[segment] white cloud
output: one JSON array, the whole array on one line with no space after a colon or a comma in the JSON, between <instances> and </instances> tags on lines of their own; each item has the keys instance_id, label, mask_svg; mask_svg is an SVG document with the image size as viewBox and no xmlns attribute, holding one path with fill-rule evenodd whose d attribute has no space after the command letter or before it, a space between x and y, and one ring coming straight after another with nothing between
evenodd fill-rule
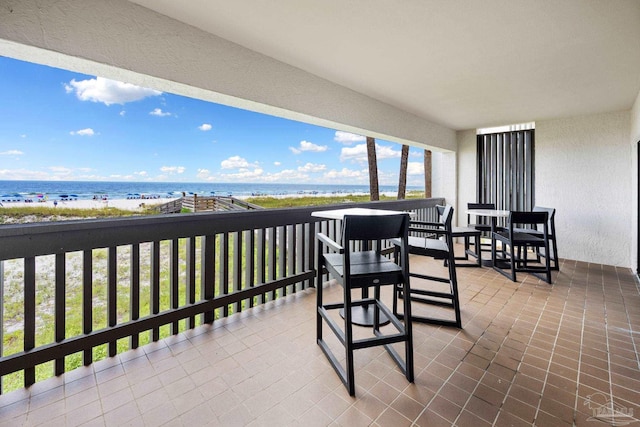
<instances>
[{"instance_id":1,"label":"white cloud","mask_svg":"<svg viewBox=\"0 0 640 427\"><path fill-rule=\"evenodd\" d=\"M162 117L171 116L172 114L173 113L162 111L162 109L160 108L156 108L148 114L160 117Z\"/></svg>"},{"instance_id":2,"label":"white cloud","mask_svg":"<svg viewBox=\"0 0 640 427\"><path fill-rule=\"evenodd\" d=\"M186 168L182 166L163 166L159 169L164 173L167 173L171 175L176 174L181 174L185 172Z\"/></svg>"},{"instance_id":3,"label":"white cloud","mask_svg":"<svg viewBox=\"0 0 640 427\"><path fill-rule=\"evenodd\" d=\"M342 131L336 131L335 133L334 140L341 143L346 144L352 144L358 142L362 142L366 141L366 137L364 136L351 133Z\"/></svg>"},{"instance_id":4,"label":"white cloud","mask_svg":"<svg viewBox=\"0 0 640 427\"><path fill-rule=\"evenodd\" d=\"M310 179L308 175L299 171L294 170L290 169L286 169L279 172L273 173L268 174L262 177L262 181L269 182L290 182L295 183L308 182Z\"/></svg>"},{"instance_id":5,"label":"white cloud","mask_svg":"<svg viewBox=\"0 0 640 427\"><path fill-rule=\"evenodd\" d=\"M424 175L424 163L420 162L408 162L407 167L407 175Z\"/></svg>"},{"instance_id":6,"label":"white cloud","mask_svg":"<svg viewBox=\"0 0 640 427\"><path fill-rule=\"evenodd\" d=\"M239 180L248 179L254 179L261 176L264 172L262 168L258 168L251 170L245 168L241 168L237 173L223 174L220 175L225 179Z\"/></svg>"},{"instance_id":7,"label":"white cloud","mask_svg":"<svg viewBox=\"0 0 640 427\"><path fill-rule=\"evenodd\" d=\"M126 115L126 111L124 110L123 110L118 114L123 117Z\"/></svg>"},{"instance_id":8,"label":"white cloud","mask_svg":"<svg viewBox=\"0 0 640 427\"><path fill-rule=\"evenodd\" d=\"M341 170L332 170L327 172L322 176L326 179L332 180L343 179L349 179L359 181L368 180L368 170L353 170L344 168Z\"/></svg>"},{"instance_id":9,"label":"white cloud","mask_svg":"<svg viewBox=\"0 0 640 427\"><path fill-rule=\"evenodd\" d=\"M76 136L74 135L83 136L92 136L96 134L92 128L86 128L76 131L72 131L71 130L70 135Z\"/></svg>"},{"instance_id":10,"label":"white cloud","mask_svg":"<svg viewBox=\"0 0 640 427\"><path fill-rule=\"evenodd\" d=\"M328 146L321 146L304 140L300 142L299 147L288 147L294 154L299 154L304 151L317 152L323 152L328 150Z\"/></svg>"},{"instance_id":11,"label":"white cloud","mask_svg":"<svg viewBox=\"0 0 640 427\"><path fill-rule=\"evenodd\" d=\"M5 180L56 180L56 177L47 172L30 170L31 169L0 169L0 179Z\"/></svg>"},{"instance_id":12,"label":"white cloud","mask_svg":"<svg viewBox=\"0 0 640 427\"><path fill-rule=\"evenodd\" d=\"M19 155L23 155L24 153L24 152L17 150L7 150L9 151L0 152L0 156L8 156Z\"/></svg>"},{"instance_id":13,"label":"white cloud","mask_svg":"<svg viewBox=\"0 0 640 427\"><path fill-rule=\"evenodd\" d=\"M145 177L148 175L147 171L136 171L138 172L134 172L134 175Z\"/></svg>"},{"instance_id":14,"label":"white cloud","mask_svg":"<svg viewBox=\"0 0 640 427\"><path fill-rule=\"evenodd\" d=\"M211 179L210 172L208 169L199 169L197 170L197 174L196 176L201 179L205 179L206 180Z\"/></svg>"},{"instance_id":15,"label":"white cloud","mask_svg":"<svg viewBox=\"0 0 640 427\"><path fill-rule=\"evenodd\" d=\"M298 167L297 170L301 172L320 172L326 170L326 165L322 164L318 164L308 163L303 166Z\"/></svg>"},{"instance_id":16,"label":"white cloud","mask_svg":"<svg viewBox=\"0 0 640 427\"><path fill-rule=\"evenodd\" d=\"M229 158L221 162L221 167L224 169L229 169L250 168L257 168L259 164L255 163L251 164L246 159L236 155Z\"/></svg>"},{"instance_id":17,"label":"white cloud","mask_svg":"<svg viewBox=\"0 0 640 427\"><path fill-rule=\"evenodd\" d=\"M367 144L360 144L353 147L343 147L340 156L340 161L345 161L349 160L355 162L364 163L368 162L367 153ZM377 160L381 160L391 158L399 158L401 155L401 151L395 150L388 146L382 146L376 143L376 156Z\"/></svg>"},{"instance_id":18,"label":"white cloud","mask_svg":"<svg viewBox=\"0 0 640 427\"><path fill-rule=\"evenodd\" d=\"M212 125L207 123L203 123L202 125L198 127L199 130L204 131L210 131L212 129Z\"/></svg>"},{"instance_id":19,"label":"white cloud","mask_svg":"<svg viewBox=\"0 0 640 427\"><path fill-rule=\"evenodd\" d=\"M281 164L281 162L277 161L276 160L273 164L275 165L273 166L280 166Z\"/></svg>"},{"instance_id":20,"label":"white cloud","mask_svg":"<svg viewBox=\"0 0 640 427\"><path fill-rule=\"evenodd\" d=\"M123 104L141 100L147 97L160 95L163 93L156 90L140 87L132 84L115 81L100 77L96 77L95 79L91 79L79 81L73 80L64 86L68 94L75 92L78 99L84 101L101 102L108 106L112 104Z\"/></svg>"}]
</instances>

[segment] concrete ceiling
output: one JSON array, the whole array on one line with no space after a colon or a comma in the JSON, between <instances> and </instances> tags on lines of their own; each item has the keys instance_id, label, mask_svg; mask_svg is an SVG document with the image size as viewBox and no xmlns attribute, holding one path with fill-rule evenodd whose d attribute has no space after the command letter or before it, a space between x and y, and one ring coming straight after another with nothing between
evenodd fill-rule
<instances>
[{"instance_id":1,"label":"concrete ceiling","mask_svg":"<svg viewBox=\"0 0 640 427\"><path fill-rule=\"evenodd\" d=\"M379 0L244 0L240 1L218 0L130 0L140 5L416 115L457 130L624 110L630 109L640 89L640 0L405 0L401 1Z\"/></svg>"}]
</instances>

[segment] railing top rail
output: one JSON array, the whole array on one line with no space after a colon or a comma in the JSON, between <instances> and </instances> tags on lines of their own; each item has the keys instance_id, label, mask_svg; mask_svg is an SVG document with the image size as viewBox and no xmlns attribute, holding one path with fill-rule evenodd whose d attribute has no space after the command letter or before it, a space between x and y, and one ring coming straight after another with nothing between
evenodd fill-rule
<instances>
[{"instance_id":1,"label":"railing top rail","mask_svg":"<svg viewBox=\"0 0 640 427\"><path fill-rule=\"evenodd\" d=\"M310 207L183 214L173 214L122 218L5 225L0 226L0 260L53 254L147 242L246 230L313 222L321 220L311 216L311 212L339 208L362 207L403 210L413 210L431 207L444 202L443 198L432 198L360 203L345 203Z\"/></svg>"}]
</instances>

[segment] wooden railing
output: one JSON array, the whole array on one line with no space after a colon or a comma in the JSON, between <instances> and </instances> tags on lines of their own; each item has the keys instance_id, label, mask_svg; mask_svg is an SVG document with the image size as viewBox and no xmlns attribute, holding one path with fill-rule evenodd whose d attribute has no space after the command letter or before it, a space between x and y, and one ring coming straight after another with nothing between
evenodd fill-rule
<instances>
[{"instance_id":1,"label":"wooden railing","mask_svg":"<svg viewBox=\"0 0 640 427\"><path fill-rule=\"evenodd\" d=\"M301 208L188 214L0 226L0 365L0 392L15 388L16 381L27 387L40 380L144 344L246 309L312 286L315 273L315 234L318 229L335 238L339 238L340 226L334 221L321 221L310 216L313 211L355 206L414 211L419 219L434 219L436 203L443 203L444 199L419 199L413 200Z\"/></svg>"},{"instance_id":2,"label":"wooden railing","mask_svg":"<svg viewBox=\"0 0 640 427\"><path fill-rule=\"evenodd\" d=\"M243 200L229 196L228 197L218 196L210 196L204 197L196 195L182 197L181 202L182 208L192 212L219 211L252 210L261 209L261 207L247 202Z\"/></svg>"}]
</instances>

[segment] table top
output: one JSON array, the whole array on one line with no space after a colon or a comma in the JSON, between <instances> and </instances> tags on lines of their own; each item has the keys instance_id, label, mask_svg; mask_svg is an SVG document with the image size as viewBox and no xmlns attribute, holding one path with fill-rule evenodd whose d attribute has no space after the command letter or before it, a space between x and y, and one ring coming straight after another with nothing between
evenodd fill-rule
<instances>
[{"instance_id":1,"label":"table top","mask_svg":"<svg viewBox=\"0 0 640 427\"><path fill-rule=\"evenodd\" d=\"M494 217L508 217L511 211L507 210L487 209L469 209L465 211L468 214L477 216Z\"/></svg>"},{"instance_id":2,"label":"table top","mask_svg":"<svg viewBox=\"0 0 640 427\"><path fill-rule=\"evenodd\" d=\"M342 220L346 215L369 216L383 216L403 214L410 215L407 212L399 211L365 208L344 208L346 209L341 209L318 211L312 212L311 216L328 219Z\"/></svg>"}]
</instances>

